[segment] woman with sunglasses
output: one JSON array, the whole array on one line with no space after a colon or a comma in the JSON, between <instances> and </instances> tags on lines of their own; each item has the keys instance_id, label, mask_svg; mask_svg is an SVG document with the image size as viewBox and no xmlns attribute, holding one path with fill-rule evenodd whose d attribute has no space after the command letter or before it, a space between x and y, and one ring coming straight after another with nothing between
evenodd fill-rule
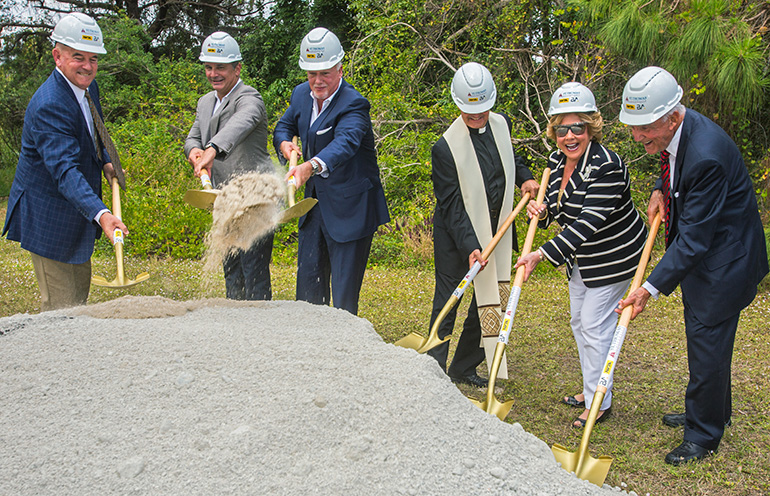
<instances>
[{"instance_id":1,"label":"woman with sunglasses","mask_svg":"<svg viewBox=\"0 0 770 496\"><path fill-rule=\"evenodd\" d=\"M516 267L524 265L527 279L540 261L547 260L556 266L565 265L569 281L571 325L578 349L583 379L582 390L577 394L565 396L560 402L585 410L572 422L572 427L584 427L617 322L617 315L614 310L630 284L641 255L646 237L646 227L633 205L628 171L618 155L600 144L603 122L592 92L581 83L571 82L561 86L551 98L547 136L556 141L557 150L550 155L549 166L552 170L544 204L539 206L533 200L527 207L529 217L539 216L539 228L546 228L555 220L562 229L559 234L517 262ZM596 422L603 422L609 417L612 398L612 384L609 384Z\"/></svg>"}]
</instances>

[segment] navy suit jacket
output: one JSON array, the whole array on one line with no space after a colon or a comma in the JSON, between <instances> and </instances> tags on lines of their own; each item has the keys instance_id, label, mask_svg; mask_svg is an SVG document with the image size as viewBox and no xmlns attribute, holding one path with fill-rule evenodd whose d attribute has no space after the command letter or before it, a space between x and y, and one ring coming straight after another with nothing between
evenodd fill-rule
<instances>
[{"instance_id":1,"label":"navy suit jacket","mask_svg":"<svg viewBox=\"0 0 770 496\"><path fill-rule=\"evenodd\" d=\"M738 313L754 299L758 283L769 272L764 235L752 183L738 148L729 136L714 122L691 109L687 109L677 152L672 194L669 242L665 254L647 280L656 288L668 296L680 283L685 301L699 321L708 326L713 326Z\"/></svg>"},{"instance_id":2,"label":"navy suit jacket","mask_svg":"<svg viewBox=\"0 0 770 496\"><path fill-rule=\"evenodd\" d=\"M9 198L3 234L7 233L7 238L21 243L22 248L44 257L66 263L79 264L88 261L92 255L95 239L101 234L101 228L93 219L100 210L106 208L101 199L101 180L104 161L99 160L84 116L74 94L63 76L55 69L50 77L35 92L26 110L23 128L21 152ZM99 92L97 84L94 80L88 89L100 114Z\"/></svg>"},{"instance_id":3,"label":"navy suit jacket","mask_svg":"<svg viewBox=\"0 0 770 496\"><path fill-rule=\"evenodd\" d=\"M317 157L324 161L329 171L328 177L312 176L306 184L305 196L317 198L326 227L332 239L342 243L361 239L373 234L380 225L387 223L390 219L379 174L373 132L369 113L370 103L351 85L342 79L338 92L327 109L310 125L313 101L308 82L296 86L290 100L290 105L277 124L274 133L274 145L280 157L280 142L289 141L296 135L301 138L304 159ZM304 216L299 222L302 227Z\"/></svg>"}]
</instances>

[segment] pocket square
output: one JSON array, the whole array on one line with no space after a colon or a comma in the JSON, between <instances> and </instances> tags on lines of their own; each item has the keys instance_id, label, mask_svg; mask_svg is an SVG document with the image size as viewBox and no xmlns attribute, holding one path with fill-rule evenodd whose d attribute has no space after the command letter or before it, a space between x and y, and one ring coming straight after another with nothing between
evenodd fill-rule
<instances>
[{"instance_id":1,"label":"pocket square","mask_svg":"<svg viewBox=\"0 0 770 496\"><path fill-rule=\"evenodd\" d=\"M322 135L326 133L332 129L331 125L330 127L317 131L316 135Z\"/></svg>"}]
</instances>

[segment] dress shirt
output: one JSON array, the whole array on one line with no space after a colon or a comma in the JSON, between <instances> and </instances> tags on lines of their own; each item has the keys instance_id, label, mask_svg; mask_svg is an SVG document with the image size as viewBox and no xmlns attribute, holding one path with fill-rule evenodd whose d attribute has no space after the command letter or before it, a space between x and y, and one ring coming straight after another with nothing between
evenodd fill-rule
<instances>
[{"instance_id":1,"label":"dress shirt","mask_svg":"<svg viewBox=\"0 0 770 496\"><path fill-rule=\"evenodd\" d=\"M339 91L342 81L342 77L335 92L322 102L320 111L318 110L319 102L312 90L310 91L311 97L313 100L312 110L310 124L311 127L317 119L330 105L332 101ZM324 161L317 157L313 157L311 160L315 159L320 165L320 170L318 175L325 178L329 176L328 168Z\"/></svg>"},{"instance_id":2,"label":"dress shirt","mask_svg":"<svg viewBox=\"0 0 770 496\"><path fill-rule=\"evenodd\" d=\"M93 119L88 102L85 96L86 91L73 84L57 66L56 70L61 74L72 90L87 123L88 129L94 142L94 146L97 146L94 136L95 129ZM99 223L101 216L105 213L110 212L109 209L103 209L98 212L94 218L95 223Z\"/></svg>"},{"instance_id":3,"label":"dress shirt","mask_svg":"<svg viewBox=\"0 0 770 496\"><path fill-rule=\"evenodd\" d=\"M239 84L243 81L239 78L238 82L231 89L222 99L219 98L218 93L215 92L215 94L216 102L212 112L212 116L214 115L221 106L224 100L225 99L232 93Z\"/></svg>"},{"instance_id":4,"label":"dress shirt","mask_svg":"<svg viewBox=\"0 0 770 496\"><path fill-rule=\"evenodd\" d=\"M665 150L670 154L669 159L669 179L670 183L669 186L670 195L674 195L673 185L674 181L676 158L682 132L682 125L680 124L675 133L672 139ZM654 299L658 298L660 291L647 281L642 284L643 288L647 290ZM673 198L669 201L673 202Z\"/></svg>"}]
</instances>

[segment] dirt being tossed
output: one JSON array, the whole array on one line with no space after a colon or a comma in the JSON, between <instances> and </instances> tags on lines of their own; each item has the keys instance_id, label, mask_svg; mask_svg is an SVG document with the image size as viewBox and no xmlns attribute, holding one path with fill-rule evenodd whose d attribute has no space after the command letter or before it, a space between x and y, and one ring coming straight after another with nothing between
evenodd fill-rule
<instances>
[{"instance_id":1,"label":"dirt being tossed","mask_svg":"<svg viewBox=\"0 0 770 496\"><path fill-rule=\"evenodd\" d=\"M35 315L19 315L0 319L0 390L4 417L0 425L0 494L17 496L47 494L108 495L307 495L594 495L615 492L583 481L559 467L546 444L514 424L505 423L475 407L448 379L431 357L384 343L369 322L341 310L299 302L233 302L225 300L175 302L161 298L124 297L107 303Z\"/></svg>"},{"instance_id":2,"label":"dirt being tossed","mask_svg":"<svg viewBox=\"0 0 770 496\"><path fill-rule=\"evenodd\" d=\"M210 271L219 270L220 265L227 255L236 250L247 250L258 240L273 230L278 225L280 203L286 192L286 186L282 179L273 174L251 172L234 177L223 187L214 204L212 215L212 227L206 238L206 257L205 269Z\"/></svg>"}]
</instances>

